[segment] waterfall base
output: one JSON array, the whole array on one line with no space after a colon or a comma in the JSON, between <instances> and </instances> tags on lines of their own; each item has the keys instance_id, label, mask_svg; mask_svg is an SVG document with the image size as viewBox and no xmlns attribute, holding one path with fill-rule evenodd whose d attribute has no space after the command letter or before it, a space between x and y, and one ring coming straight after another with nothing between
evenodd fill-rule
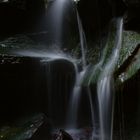
<instances>
[{"instance_id":1,"label":"waterfall base","mask_svg":"<svg viewBox=\"0 0 140 140\"><path fill-rule=\"evenodd\" d=\"M86 128L76 129L70 129L63 131L68 135L70 136L67 136L66 140L70 140L69 139L71 136L72 140L90 140L92 136L92 128L90 127L84 127ZM59 139L60 133L61 130L55 130L52 135L53 136L53 140L57 140L58 139L59 140L58 137Z\"/></svg>"}]
</instances>

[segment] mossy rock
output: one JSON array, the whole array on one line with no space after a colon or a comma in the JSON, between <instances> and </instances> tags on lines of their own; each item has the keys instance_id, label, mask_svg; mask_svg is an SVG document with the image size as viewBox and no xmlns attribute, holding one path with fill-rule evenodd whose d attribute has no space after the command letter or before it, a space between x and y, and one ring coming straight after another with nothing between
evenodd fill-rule
<instances>
[{"instance_id":1,"label":"mossy rock","mask_svg":"<svg viewBox=\"0 0 140 140\"><path fill-rule=\"evenodd\" d=\"M104 69L105 66L109 61L112 54L112 50L113 51L116 39L116 34L118 27L117 20L113 20L110 25L109 33L107 39L106 43L104 48L102 48L103 51L101 53L101 49L99 49L98 48L98 52L96 48L95 47L96 51L95 50L96 54L101 54L100 60L99 57L100 56L96 55L96 58L92 58L90 59L94 59L98 60L96 64L91 64L91 66L88 71L88 73L85 77L83 81L83 83L86 87L88 85L89 87L89 84L96 84L97 81L99 76L100 76L100 74ZM94 53L94 49L93 47L93 51Z\"/></svg>"},{"instance_id":2,"label":"mossy rock","mask_svg":"<svg viewBox=\"0 0 140 140\"><path fill-rule=\"evenodd\" d=\"M129 31L124 31L123 34L123 38L122 47L120 53L119 61L118 62L118 66L116 70L116 74L117 82L123 82L129 79L137 73L140 68L140 34L135 32Z\"/></svg>"},{"instance_id":3,"label":"mossy rock","mask_svg":"<svg viewBox=\"0 0 140 140\"><path fill-rule=\"evenodd\" d=\"M114 72L117 82L123 82L128 79L132 77L140 68L140 52L139 48L140 40L140 34L132 31L123 31L122 46L120 52L119 59ZM83 84L85 85L94 84L97 82L99 76L101 71L104 70L103 67L104 66L105 66L110 58L110 56L114 47L115 40L116 30L113 30L113 27L111 31L110 29L110 34L107 42L105 48L104 48L102 57L98 64L90 64L93 65L89 68L88 73L85 77ZM129 61L125 67L126 68L123 68L127 60L128 61ZM130 62L129 58L132 57ZM96 52L99 53L101 52ZM94 57L93 59L95 59Z\"/></svg>"},{"instance_id":4,"label":"mossy rock","mask_svg":"<svg viewBox=\"0 0 140 140\"><path fill-rule=\"evenodd\" d=\"M25 140L31 138L38 129L43 123L43 114L37 114L39 115L34 115L34 116L27 119L28 118L24 118L24 120L17 122L11 125L1 127L0 132L0 140Z\"/></svg>"}]
</instances>

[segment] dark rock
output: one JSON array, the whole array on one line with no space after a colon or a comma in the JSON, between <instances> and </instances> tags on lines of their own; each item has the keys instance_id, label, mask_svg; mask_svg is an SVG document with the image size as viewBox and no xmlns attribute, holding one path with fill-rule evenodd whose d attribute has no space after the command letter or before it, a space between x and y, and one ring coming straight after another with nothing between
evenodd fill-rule
<instances>
[{"instance_id":1,"label":"dark rock","mask_svg":"<svg viewBox=\"0 0 140 140\"><path fill-rule=\"evenodd\" d=\"M140 11L140 0L123 0L127 8L127 10L125 14L124 27L126 30L133 30L140 31L140 25L139 27L140 23L140 13L139 15Z\"/></svg>"},{"instance_id":2,"label":"dark rock","mask_svg":"<svg viewBox=\"0 0 140 140\"><path fill-rule=\"evenodd\" d=\"M139 7L140 5L140 1L138 0L123 0L125 4L129 7Z\"/></svg>"},{"instance_id":3,"label":"dark rock","mask_svg":"<svg viewBox=\"0 0 140 140\"><path fill-rule=\"evenodd\" d=\"M54 140L73 140L72 136L65 131L61 129L60 130L58 134Z\"/></svg>"},{"instance_id":4,"label":"dark rock","mask_svg":"<svg viewBox=\"0 0 140 140\"><path fill-rule=\"evenodd\" d=\"M123 16L124 13L126 9L126 7L123 1L124 0L108 0L109 3L111 7L112 11L113 17Z\"/></svg>"},{"instance_id":5,"label":"dark rock","mask_svg":"<svg viewBox=\"0 0 140 140\"><path fill-rule=\"evenodd\" d=\"M10 37L9 37L1 41L0 42L0 54L15 54L13 55L17 54L17 52L25 50L27 51L28 50L45 50L51 48L46 45L46 32L41 32L39 33L24 34L20 34Z\"/></svg>"},{"instance_id":6,"label":"dark rock","mask_svg":"<svg viewBox=\"0 0 140 140\"><path fill-rule=\"evenodd\" d=\"M139 15L140 11L140 5L136 7L132 7L128 8L126 14L125 12L124 21L124 28L125 30L129 30L140 31L140 25L139 27L140 23L140 13Z\"/></svg>"},{"instance_id":7,"label":"dark rock","mask_svg":"<svg viewBox=\"0 0 140 140\"><path fill-rule=\"evenodd\" d=\"M103 32L103 28L104 30L107 26L112 16L111 6L109 4L107 0L99 0L101 1L93 0L80 0L78 4L78 8L79 12L82 22L84 30L86 34L87 39L95 39L95 40L100 37L100 36Z\"/></svg>"},{"instance_id":8,"label":"dark rock","mask_svg":"<svg viewBox=\"0 0 140 140\"><path fill-rule=\"evenodd\" d=\"M139 57L140 53L139 55L140 51L140 45L139 43L131 54L126 60L125 62L124 60L124 62L119 68L116 73L116 75L122 75L123 74L124 78L123 77L119 77L122 78L123 80L125 80L129 79L130 78L137 73L137 72L140 68L138 66L139 60L138 62ZM136 70L135 65L137 65L137 69ZM129 72L130 70L130 68L132 72L131 73ZM133 72L132 70L133 68Z\"/></svg>"},{"instance_id":9,"label":"dark rock","mask_svg":"<svg viewBox=\"0 0 140 140\"><path fill-rule=\"evenodd\" d=\"M44 138L47 138L48 139L51 133L50 132L50 126L49 121L44 114L40 113L42 114L38 114L28 117L30 116L23 117L19 119L17 120L19 121L9 123L8 126L4 126L0 128L0 139L3 140L17 140L15 139L21 140L32 139L33 137L33 140L40 140L40 137L43 140L47 140Z\"/></svg>"},{"instance_id":10,"label":"dark rock","mask_svg":"<svg viewBox=\"0 0 140 140\"><path fill-rule=\"evenodd\" d=\"M51 138L51 127L49 121L45 115L43 115L42 122L42 123L38 128L37 130L29 140L50 140Z\"/></svg>"},{"instance_id":11,"label":"dark rock","mask_svg":"<svg viewBox=\"0 0 140 140\"><path fill-rule=\"evenodd\" d=\"M46 69L46 72L48 79L47 78L48 83L47 87L49 91L48 95L47 93L48 103L48 107L49 117L52 119L53 125L58 126L63 124L66 117L67 109L69 101L69 99L74 82L75 70L73 63L68 60L64 59L53 59L55 60L46 61L46 64L44 61L44 65Z\"/></svg>"},{"instance_id":12,"label":"dark rock","mask_svg":"<svg viewBox=\"0 0 140 140\"><path fill-rule=\"evenodd\" d=\"M61 59L57 59L53 61L47 62L41 62L42 58L28 57L22 57L6 55L0 55L0 78L1 76L0 85L1 85L0 106L1 114L0 119L0 123L4 124L3 123L8 121L15 120L24 115L38 112L42 112L48 115L52 120L54 124L58 123L62 123L64 120L69 97L73 86L74 74L75 73L73 64L68 60Z\"/></svg>"},{"instance_id":13,"label":"dark rock","mask_svg":"<svg viewBox=\"0 0 140 140\"><path fill-rule=\"evenodd\" d=\"M124 12L125 12L126 8L122 0L80 0L78 4L78 8L83 25L86 35L87 39L89 39L89 37L92 41L94 38L96 42L97 38L100 39L100 37L104 36L108 27L110 20L115 17L122 16L123 16Z\"/></svg>"},{"instance_id":14,"label":"dark rock","mask_svg":"<svg viewBox=\"0 0 140 140\"><path fill-rule=\"evenodd\" d=\"M0 3L0 16L1 20L0 25L0 31L1 31L0 35L0 39L1 39L17 34L28 32L32 32L46 30L44 29L45 23L44 17L45 15L45 5L44 0L9 0L9 2L4 2ZM43 23L40 25L41 20Z\"/></svg>"},{"instance_id":15,"label":"dark rock","mask_svg":"<svg viewBox=\"0 0 140 140\"><path fill-rule=\"evenodd\" d=\"M135 75L123 83L118 87L116 89L116 102L115 106L114 123L114 127L118 132L120 138L117 139L123 138L121 139L134 139L138 140L139 139L140 129L140 93L139 95L140 91L140 69ZM121 123L118 123L119 122Z\"/></svg>"}]
</instances>

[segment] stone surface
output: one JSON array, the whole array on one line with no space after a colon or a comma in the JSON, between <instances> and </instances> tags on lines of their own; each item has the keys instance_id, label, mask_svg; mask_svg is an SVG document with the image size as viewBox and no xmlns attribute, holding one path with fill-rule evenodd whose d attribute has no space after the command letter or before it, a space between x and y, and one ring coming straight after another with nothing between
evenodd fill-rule
<instances>
[{"instance_id":1,"label":"stone surface","mask_svg":"<svg viewBox=\"0 0 140 140\"><path fill-rule=\"evenodd\" d=\"M46 139L51 140L52 139L51 136L51 131L50 120L48 120L48 119L45 115L41 116L43 117L42 121L43 121L41 125L40 125L36 131L29 140L41 140L39 139L44 140L48 140Z\"/></svg>"},{"instance_id":2,"label":"stone surface","mask_svg":"<svg viewBox=\"0 0 140 140\"><path fill-rule=\"evenodd\" d=\"M73 140L73 139L70 134L69 134L65 131L61 129L60 129L58 134L56 134L56 136L52 139L55 140Z\"/></svg>"},{"instance_id":3,"label":"stone surface","mask_svg":"<svg viewBox=\"0 0 140 140\"><path fill-rule=\"evenodd\" d=\"M37 136L39 135L42 140L43 140L47 139L50 134L50 130L49 132L50 127L49 123L45 116L42 114L36 114L38 115L34 115L31 117L25 118L27 117L20 119L20 120L12 123L11 125L7 126L1 127L0 132L0 139L3 140L24 140L28 139L39 140L39 138ZM38 139L34 139L35 137ZM44 132L45 130L45 134Z\"/></svg>"},{"instance_id":4,"label":"stone surface","mask_svg":"<svg viewBox=\"0 0 140 140\"><path fill-rule=\"evenodd\" d=\"M124 32L123 35L123 42L120 54L118 65L118 71L120 74L119 73L119 78L122 82L130 78L135 75L140 68L139 62L140 56L139 50L140 40L140 34L139 34L135 32Z\"/></svg>"},{"instance_id":5,"label":"stone surface","mask_svg":"<svg viewBox=\"0 0 140 140\"><path fill-rule=\"evenodd\" d=\"M24 50L29 51L27 50L33 51L31 50L36 50L40 51L46 49L50 49L49 46L45 45L47 44L46 41L46 32L42 32L38 33L34 33L26 34L21 34L6 38L6 39L0 41L0 54L6 54L10 55L12 54L16 55L16 52L22 51ZM53 48L53 46L50 47Z\"/></svg>"},{"instance_id":6,"label":"stone surface","mask_svg":"<svg viewBox=\"0 0 140 140\"><path fill-rule=\"evenodd\" d=\"M7 121L16 120L20 116L26 115L31 113L42 112L48 114L51 119L53 120L53 124L62 123L65 117L66 113L66 108L68 104L68 100L74 83L74 78L75 74L74 65L68 60L62 59L58 59L47 61L47 58L43 59L43 58L17 56L7 55L0 55L0 78L1 76L0 85L1 85L0 106L1 113L0 120L0 124Z\"/></svg>"},{"instance_id":7,"label":"stone surface","mask_svg":"<svg viewBox=\"0 0 140 140\"><path fill-rule=\"evenodd\" d=\"M61 129L57 132L53 134L53 140L87 140L91 139L92 134L93 130L92 127L82 127L84 128L74 129L69 129L65 130Z\"/></svg>"},{"instance_id":8,"label":"stone surface","mask_svg":"<svg viewBox=\"0 0 140 140\"><path fill-rule=\"evenodd\" d=\"M119 78L125 81L126 80L130 78L140 69L139 62L139 50L140 38L140 34L136 32L132 31L123 31L123 36L122 47L121 47L119 59L116 68L116 76L119 76ZM111 35L110 39L109 37L106 45L106 49L104 49L104 51L99 49L93 48L91 52L93 52L93 56L89 57L89 60L91 60L91 62L94 62L94 60L99 61L99 58L102 56L97 55L101 52L99 51L103 51L102 54L103 55L102 58L104 57L104 59L102 65L97 63L97 66L95 63L93 66L89 67L89 70L86 76L85 75L84 85L87 85L89 79L91 79L91 82L96 83L102 66L103 65L108 61L109 57L114 46L114 39L115 33L110 33L110 37ZM132 57L132 59L130 62L129 57ZM126 67L126 62L128 62L127 66ZM93 78L91 78L91 76L92 74ZM135 52L135 55L132 54ZM90 52L88 55L90 56ZM125 64L125 69L124 67Z\"/></svg>"}]
</instances>

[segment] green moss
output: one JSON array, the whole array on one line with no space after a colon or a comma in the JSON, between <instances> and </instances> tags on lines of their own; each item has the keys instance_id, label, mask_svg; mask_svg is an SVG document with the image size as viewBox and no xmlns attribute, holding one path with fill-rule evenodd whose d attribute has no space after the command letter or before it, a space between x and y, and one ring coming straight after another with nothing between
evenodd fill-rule
<instances>
[{"instance_id":1,"label":"green moss","mask_svg":"<svg viewBox=\"0 0 140 140\"><path fill-rule=\"evenodd\" d=\"M17 51L21 50L25 50L34 49L42 48L45 47L38 44L36 43L38 42L36 42L29 37L25 35L17 35L13 37L10 37L2 41L0 41L0 54L8 54L8 55Z\"/></svg>"},{"instance_id":2,"label":"green moss","mask_svg":"<svg viewBox=\"0 0 140 140\"><path fill-rule=\"evenodd\" d=\"M92 65L85 79L84 80L83 84L85 85L85 86L90 84L94 84L96 83L101 72L104 68L104 67L108 62L112 53L112 51L114 48L114 46L116 38L117 25L115 21L112 21L111 24L109 31L109 32L106 44L103 50L102 54L98 51L102 51L99 49L97 50L96 48L96 58L92 57L90 57L90 59L94 59L93 60L93 62L95 58L96 60L100 57L98 56L97 55L97 54L101 54L101 57L99 63L97 60L96 63L98 64L90 64ZM91 53L95 51L93 50L92 52L91 50ZM91 55L91 56L95 56L95 55ZM100 48L99 46L96 47ZM92 62L92 60L90 61L91 62Z\"/></svg>"},{"instance_id":3,"label":"green moss","mask_svg":"<svg viewBox=\"0 0 140 140\"><path fill-rule=\"evenodd\" d=\"M101 57L100 63L99 63L95 65L92 62L92 66L88 72L88 73L85 79L84 84L85 85L89 84L89 81L95 84L97 82L98 76L99 76L101 71L103 68L107 63L109 59L113 49L115 42L116 30L113 25L110 31L110 33L108 39L108 40L102 54L102 59ZM123 35L122 46L120 52L120 54L117 66L116 67L115 71L117 71L120 67L128 58L136 48L139 43L140 45L140 34L136 33L137 32L127 31L123 31ZM122 74L118 75L118 79L121 79L119 80L124 81L132 77L140 68L140 54L138 53L135 57L134 59L128 67L126 71L121 73ZM96 59L91 57L92 60ZM101 53L97 51L96 53ZM91 52L92 54L92 51Z\"/></svg>"},{"instance_id":4,"label":"green moss","mask_svg":"<svg viewBox=\"0 0 140 140\"><path fill-rule=\"evenodd\" d=\"M122 83L123 82L127 80L136 74L138 70L139 72L140 68L140 56L139 54L136 58L136 60L131 63L126 70L119 75L119 79Z\"/></svg>"},{"instance_id":5,"label":"green moss","mask_svg":"<svg viewBox=\"0 0 140 140\"><path fill-rule=\"evenodd\" d=\"M123 39L122 46L120 51L120 55L118 63L118 67L123 64L132 53L137 46L139 43L140 45L140 34L136 33L137 32L128 31L124 31L123 34Z\"/></svg>"},{"instance_id":6,"label":"green moss","mask_svg":"<svg viewBox=\"0 0 140 140\"><path fill-rule=\"evenodd\" d=\"M137 32L124 31L123 34L123 41L122 48L121 48L119 60L118 65L118 70L122 64L123 65L124 62L127 61L127 60L132 54L136 48L140 43L140 34L136 33ZM137 53L137 54L134 55L132 60L127 64L129 65L125 67L128 67L123 71L122 72L118 77L118 78L121 82L125 82L124 81L129 79L130 78L135 75L140 68L140 56L139 49Z\"/></svg>"}]
</instances>

